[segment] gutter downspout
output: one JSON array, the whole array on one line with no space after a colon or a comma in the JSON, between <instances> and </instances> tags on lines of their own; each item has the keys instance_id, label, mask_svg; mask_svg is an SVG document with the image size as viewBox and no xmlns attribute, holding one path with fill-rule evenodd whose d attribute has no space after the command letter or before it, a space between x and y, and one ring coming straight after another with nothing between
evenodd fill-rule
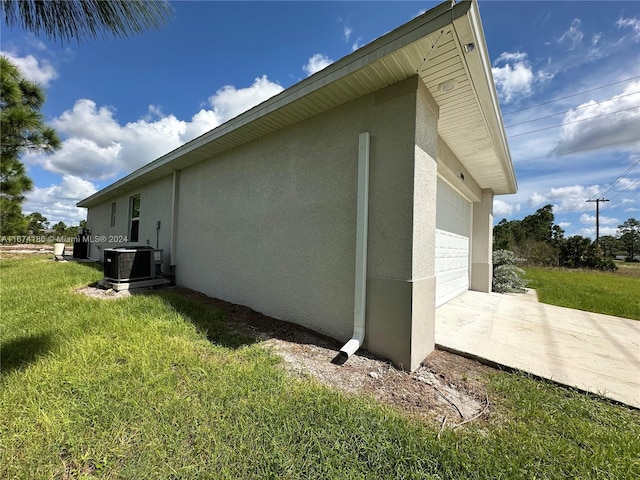
<instances>
[{"instance_id":1,"label":"gutter downspout","mask_svg":"<svg viewBox=\"0 0 640 480\"><path fill-rule=\"evenodd\" d=\"M367 256L368 222L369 178L370 135L367 131L359 135L358 168L357 207L357 216L355 270L354 326L352 338L340 349L339 357L343 363L360 348L365 336L366 292L367 276Z\"/></svg>"},{"instance_id":2,"label":"gutter downspout","mask_svg":"<svg viewBox=\"0 0 640 480\"><path fill-rule=\"evenodd\" d=\"M173 170L172 201L172 219L171 226L170 249L170 270L171 274L175 274L176 256L177 234L179 191L179 186L180 170Z\"/></svg>"}]
</instances>

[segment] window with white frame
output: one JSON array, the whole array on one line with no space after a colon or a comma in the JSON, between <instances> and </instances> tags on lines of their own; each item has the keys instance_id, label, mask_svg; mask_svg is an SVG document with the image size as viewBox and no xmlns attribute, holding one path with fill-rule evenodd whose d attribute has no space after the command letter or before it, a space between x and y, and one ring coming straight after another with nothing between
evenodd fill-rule
<instances>
[{"instance_id":1,"label":"window with white frame","mask_svg":"<svg viewBox=\"0 0 640 480\"><path fill-rule=\"evenodd\" d=\"M129 242L138 242L139 234L140 207L140 206L140 195L137 195L130 198L130 221Z\"/></svg>"}]
</instances>

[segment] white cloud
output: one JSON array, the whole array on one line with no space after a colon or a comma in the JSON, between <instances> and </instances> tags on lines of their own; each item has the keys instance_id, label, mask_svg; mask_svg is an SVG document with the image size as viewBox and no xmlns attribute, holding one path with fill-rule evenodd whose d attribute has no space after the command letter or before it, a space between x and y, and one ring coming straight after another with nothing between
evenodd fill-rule
<instances>
[{"instance_id":1,"label":"white cloud","mask_svg":"<svg viewBox=\"0 0 640 480\"><path fill-rule=\"evenodd\" d=\"M602 227L601 225L600 229L600 233L599 231L600 237L609 235L610 236L616 236L618 232L618 231L617 227Z\"/></svg>"},{"instance_id":2,"label":"white cloud","mask_svg":"<svg viewBox=\"0 0 640 480\"><path fill-rule=\"evenodd\" d=\"M515 95L526 96L531 93L531 86L533 79L533 74L530 67L521 62L517 62L514 66L507 64L502 67L493 67L492 70L498 91L506 103L510 102Z\"/></svg>"},{"instance_id":3,"label":"white cloud","mask_svg":"<svg viewBox=\"0 0 640 480\"><path fill-rule=\"evenodd\" d=\"M323 54L317 53L308 59L307 64L302 67L307 74L309 76L325 68L333 62L329 57Z\"/></svg>"},{"instance_id":4,"label":"white cloud","mask_svg":"<svg viewBox=\"0 0 640 480\"><path fill-rule=\"evenodd\" d=\"M593 204L586 201L595 196L600 190L599 186L595 185L587 187L580 185L567 186L556 188L552 188L547 192L542 194L537 192L532 193L529 197L529 202L532 207L539 206L545 204L552 204L554 213L581 212L593 210Z\"/></svg>"},{"instance_id":5,"label":"white cloud","mask_svg":"<svg viewBox=\"0 0 640 480\"><path fill-rule=\"evenodd\" d=\"M640 101L640 80L628 84L622 93L614 96L606 101L597 102L592 100L579 105L565 114L560 135L554 150L555 154L561 154L576 150L585 150L613 144L632 142L638 139L638 125L640 125L640 109L638 105ZM640 141L626 147L633 149L640 147Z\"/></svg>"},{"instance_id":6,"label":"white cloud","mask_svg":"<svg viewBox=\"0 0 640 480\"><path fill-rule=\"evenodd\" d=\"M253 107L284 90L282 86L269 80L265 74L261 77L256 78L251 86L239 89L232 85L225 86L218 90L215 95L211 96L209 99L210 104L221 123L228 120Z\"/></svg>"},{"instance_id":7,"label":"white cloud","mask_svg":"<svg viewBox=\"0 0 640 480\"><path fill-rule=\"evenodd\" d=\"M173 115L163 115L157 106L149 106L149 112L144 118L121 125L116 118L114 109L106 106L99 107L91 99L79 99L72 108L53 120L52 125L65 139L60 150L51 155L25 155L25 162L36 164L49 171L61 174L68 174L94 181L111 179L119 175L128 173L161 156L282 91L282 87L263 76L256 79L250 87L238 88L229 85L222 88L208 99L212 109L202 109L188 121L179 120Z\"/></svg>"},{"instance_id":8,"label":"white cloud","mask_svg":"<svg viewBox=\"0 0 640 480\"><path fill-rule=\"evenodd\" d=\"M592 37L591 43L593 47L597 46L600 41L604 36L604 34L600 32L595 34Z\"/></svg>"},{"instance_id":9,"label":"white cloud","mask_svg":"<svg viewBox=\"0 0 640 480\"><path fill-rule=\"evenodd\" d=\"M502 216L511 217L514 212L520 212L520 204L511 204L505 201L498 199L494 199L493 204L493 210L494 216Z\"/></svg>"},{"instance_id":10,"label":"white cloud","mask_svg":"<svg viewBox=\"0 0 640 480\"><path fill-rule=\"evenodd\" d=\"M62 148L54 154L45 156L39 155L28 155L24 157L26 163L39 165L46 170L60 174L69 174L95 180L103 180L111 178L125 170L120 154L122 150L122 145L114 141L111 145L102 147L92 140L84 138L73 137L64 141Z\"/></svg>"},{"instance_id":11,"label":"white cloud","mask_svg":"<svg viewBox=\"0 0 640 480\"><path fill-rule=\"evenodd\" d=\"M581 20L579 19L573 19L571 25L567 31L559 38L558 42L568 50L576 50L580 45L584 36L583 32L580 30Z\"/></svg>"},{"instance_id":12,"label":"white cloud","mask_svg":"<svg viewBox=\"0 0 640 480\"><path fill-rule=\"evenodd\" d=\"M96 192L96 187L90 182L72 175L64 175L59 185L52 185L46 188L35 188L27 194L22 210L26 213L38 212L44 215L52 224L62 220L67 226L76 225L86 217L86 209L75 207L76 202L91 195Z\"/></svg>"},{"instance_id":13,"label":"white cloud","mask_svg":"<svg viewBox=\"0 0 640 480\"><path fill-rule=\"evenodd\" d=\"M600 225L616 225L620 223L619 219L600 215L599 221ZM595 226L596 220L596 216L584 213L580 217L580 222L586 224L594 224Z\"/></svg>"},{"instance_id":14,"label":"white cloud","mask_svg":"<svg viewBox=\"0 0 640 480\"><path fill-rule=\"evenodd\" d=\"M346 26L344 26L344 33L345 41L348 42L349 42L351 35L353 32L353 31L350 27Z\"/></svg>"},{"instance_id":15,"label":"white cloud","mask_svg":"<svg viewBox=\"0 0 640 480\"><path fill-rule=\"evenodd\" d=\"M550 80L554 77L550 72L542 71L534 72L533 68L528 59L528 54L521 52L503 52L494 62L492 71L497 90L501 100L506 103L528 96L532 94L534 85L539 82L545 82Z\"/></svg>"},{"instance_id":16,"label":"white cloud","mask_svg":"<svg viewBox=\"0 0 640 480\"><path fill-rule=\"evenodd\" d=\"M531 194L529 198L529 202L531 206L536 206L541 205L544 203L548 202L548 198L547 197L536 192L535 192Z\"/></svg>"},{"instance_id":17,"label":"white cloud","mask_svg":"<svg viewBox=\"0 0 640 480\"><path fill-rule=\"evenodd\" d=\"M617 189L621 191L634 191L640 188L640 178L621 178L617 183Z\"/></svg>"},{"instance_id":18,"label":"white cloud","mask_svg":"<svg viewBox=\"0 0 640 480\"><path fill-rule=\"evenodd\" d=\"M543 42L546 45L559 47L559 51L555 53L551 52L551 64L545 68L557 74L564 73L572 75L572 93L593 86L583 81L597 71L597 85L605 84L612 73L618 72L618 81L622 74L628 76L631 63L618 60L610 65L604 63L605 59L620 55L633 56L628 50L631 43L640 41L640 21L636 18L624 18L620 17L616 24L622 35L617 35L610 27L603 31L592 30L597 22L589 21L583 32L581 19L574 19L568 29L561 35L550 42ZM577 75L571 73L574 69L582 67L592 63L591 69Z\"/></svg>"},{"instance_id":19,"label":"white cloud","mask_svg":"<svg viewBox=\"0 0 640 480\"><path fill-rule=\"evenodd\" d=\"M52 80L58 78L58 73L48 60L43 60L40 61L32 55L21 57L5 51L0 51L0 54L6 57L19 68L24 77L39 84L43 87L47 87Z\"/></svg>"},{"instance_id":20,"label":"white cloud","mask_svg":"<svg viewBox=\"0 0 640 480\"><path fill-rule=\"evenodd\" d=\"M504 52L493 62L495 63L506 62L504 63L513 61L518 62L523 62L527 60L528 53L518 52Z\"/></svg>"},{"instance_id":21,"label":"white cloud","mask_svg":"<svg viewBox=\"0 0 640 480\"><path fill-rule=\"evenodd\" d=\"M77 100L73 108L64 112L58 117L52 120L51 124L55 129L71 139L80 139L90 141L102 148L107 147L122 139L122 128L114 117L115 112L113 108L105 106L98 108L94 101L87 99Z\"/></svg>"},{"instance_id":22,"label":"white cloud","mask_svg":"<svg viewBox=\"0 0 640 480\"><path fill-rule=\"evenodd\" d=\"M573 235L578 235L590 237L595 240L596 232L595 219L592 227L587 227L577 230ZM600 225L599 232L600 237L606 236L608 235L612 236L616 236L617 232L617 227L611 227Z\"/></svg>"},{"instance_id":23,"label":"white cloud","mask_svg":"<svg viewBox=\"0 0 640 480\"><path fill-rule=\"evenodd\" d=\"M202 109L192 117L191 122L186 122L186 127L182 136L185 139L193 139L213 129L219 125L221 121L220 117L216 112L211 110Z\"/></svg>"},{"instance_id":24,"label":"white cloud","mask_svg":"<svg viewBox=\"0 0 640 480\"><path fill-rule=\"evenodd\" d=\"M620 18L616 23L619 28L630 28L632 31L632 38L637 41L640 40L640 19L634 17L632 18Z\"/></svg>"},{"instance_id":25,"label":"white cloud","mask_svg":"<svg viewBox=\"0 0 640 480\"><path fill-rule=\"evenodd\" d=\"M76 102L72 110L65 111L62 115L51 122L53 126L65 139L60 150L50 155L25 156L27 163L37 163L47 170L61 174L70 174L92 180L104 180L112 178L121 173L127 173L174 149L190 139L183 137L187 130L187 122L181 121L171 115L150 122L143 119L120 126L114 115L114 110L108 107L97 107L94 101L82 99Z\"/></svg>"}]
</instances>

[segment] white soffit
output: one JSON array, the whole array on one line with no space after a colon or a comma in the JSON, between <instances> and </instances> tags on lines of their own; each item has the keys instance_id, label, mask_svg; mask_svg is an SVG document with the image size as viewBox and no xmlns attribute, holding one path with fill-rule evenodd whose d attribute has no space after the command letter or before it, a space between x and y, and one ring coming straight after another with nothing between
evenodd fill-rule
<instances>
[{"instance_id":1,"label":"white soffit","mask_svg":"<svg viewBox=\"0 0 640 480\"><path fill-rule=\"evenodd\" d=\"M468 170L482 188L491 188L496 194L516 192L515 177L498 105L476 2L472 0L456 4L444 3L369 44L257 106L139 169L77 204L82 207L89 207L160 178L280 129L319 114L415 75L419 74L440 107L439 134ZM455 88L447 92L439 90L440 83L455 80ZM471 52L465 53L462 46L472 42L477 47Z\"/></svg>"}]
</instances>

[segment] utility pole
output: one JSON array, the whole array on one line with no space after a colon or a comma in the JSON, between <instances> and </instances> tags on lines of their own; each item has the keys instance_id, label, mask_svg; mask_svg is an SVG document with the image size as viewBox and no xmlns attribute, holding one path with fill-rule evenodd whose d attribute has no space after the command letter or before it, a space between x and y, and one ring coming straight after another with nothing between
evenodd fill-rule
<instances>
[{"instance_id":1,"label":"utility pole","mask_svg":"<svg viewBox=\"0 0 640 480\"><path fill-rule=\"evenodd\" d=\"M610 200L603 198L599 198L601 199L587 200L587 202L595 202L596 204L596 243L600 242L599 241L599 204L602 202L607 202Z\"/></svg>"}]
</instances>

